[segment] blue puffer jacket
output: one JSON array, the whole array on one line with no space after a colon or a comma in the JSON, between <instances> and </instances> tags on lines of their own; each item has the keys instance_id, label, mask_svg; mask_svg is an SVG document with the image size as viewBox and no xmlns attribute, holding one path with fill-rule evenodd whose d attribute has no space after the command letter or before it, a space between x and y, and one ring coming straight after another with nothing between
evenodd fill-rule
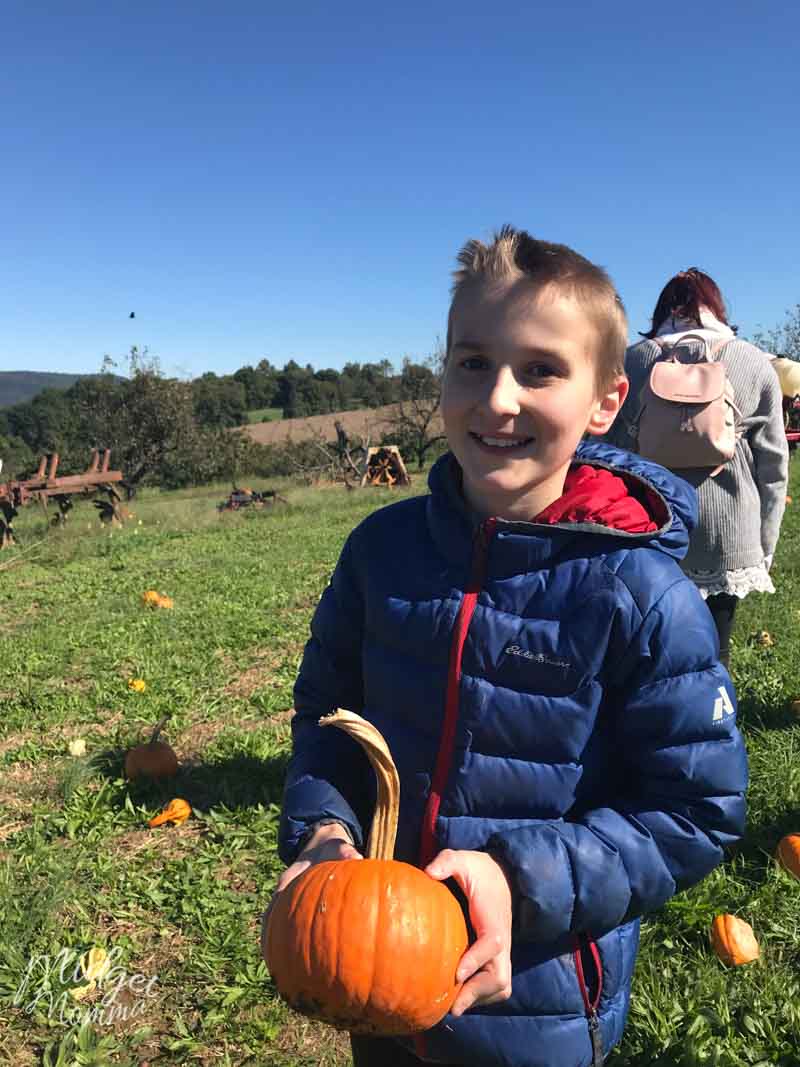
<instances>
[{"instance_id":1,"label":"blue puffer jacket","mask_svg":"<svg viewBox=\"0 0 800 1067\"><path fill-rule=\"evenodd\" d=\"M579 447L579 460L623 474L660 527L654 534L625 533L590 523L548 526L489 519L476 529L457 489L458 464L447 454L430 472L431 496L405 500L374 513L352 532L316 612L295 691L294 748L286 784L280 834L280 857L290 863L307 828L325 817L343 822L361 847L374 803L373 776L353 740L315 724L338 705L365 715L386 736L401 777L401 811L395 858L422 864L442 848L488 850L505 865L515 892L512 996L508 1001L446 1018L412 1047L426 1058L481 1067L589 1067L620 1040L627 1012L641 916L709 873L743 829L747 758L735 724L735 698L729 676L717 660L717 637L708 611L678 566L695 520L695 490L664 469L621 450L593 443Z\"/></svg>"}]
</instances>

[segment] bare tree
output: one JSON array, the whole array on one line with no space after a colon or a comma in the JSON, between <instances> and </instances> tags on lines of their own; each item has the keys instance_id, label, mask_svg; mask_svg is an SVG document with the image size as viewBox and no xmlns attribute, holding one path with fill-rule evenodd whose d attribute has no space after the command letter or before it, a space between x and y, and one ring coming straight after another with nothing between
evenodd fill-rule
<instances>
[{"instance_id":1,"label":"bare tree","mask_svg":"<svg viewBox=\"0 0 800 1067\"><path fill-rule=\"evenodd\" d=\"M351 441L339 420L334 423L337 434L336 443L328 442L321 431L315 431L313 435L303 443L304 447L295 454L290 441L286 445L290 461L296 472L310 483L323 478L333 482L342 482L346 489L351 490L361 485L365 469L370 442L370 436Z\"/></svg>"},{"instance_id":2,"label":"bare tree","mask_svg":"<svg viewBox=\"0 0 800 1067\"><path fill-rule=\"evenodd\" d=\"M421 471L428 452L445 438L439 409L445 358L444 348L439 340L432 355L421 364L414 364L409 358L404 359L401 377L401 398L396 405L395 412L388 420L389 429L383 437L398 445L403 453L413 455Z\"/></svg>"},{"instance_id":3,"label":"bare tree","mask_svg":"<svg viewBox=\"0 0 800 1067\"><path fill-rule=\"evenodd\" d=\"M787 310L785 322L779 326L764 332L760 327L753 337L753 343L774 355L800 361L800 304L796 304L793 310Z\"/></svg>"}]
</instances>

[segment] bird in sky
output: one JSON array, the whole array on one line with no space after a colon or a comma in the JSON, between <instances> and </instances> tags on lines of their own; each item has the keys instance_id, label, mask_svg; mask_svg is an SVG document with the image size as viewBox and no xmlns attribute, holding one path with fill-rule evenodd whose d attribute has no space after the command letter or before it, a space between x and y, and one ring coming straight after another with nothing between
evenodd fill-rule
<instances>
[{"instance_id":1,"label":"bird in sky","mask_svg":"<svg viewBox=\"0 0 800 1067\"><path fill-rule=\"evenodd\" d=\"M131 319L135 318L135 312L132 311L129 316L130 320Z\"/></svg>"}]
</instances>

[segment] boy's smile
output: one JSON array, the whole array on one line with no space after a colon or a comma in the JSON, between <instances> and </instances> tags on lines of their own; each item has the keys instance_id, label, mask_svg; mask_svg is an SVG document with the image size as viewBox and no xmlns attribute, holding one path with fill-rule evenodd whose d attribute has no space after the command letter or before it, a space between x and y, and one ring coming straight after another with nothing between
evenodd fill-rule
<instances>
[{"instance_id":1,"label":"boy's smile","mask_svg":"<svg viewBox=\"0 0 800 1067\"><path fill-rule=\"evenodd\" d=\"M596 394L597 331L575 300L552 288L537 291L527 278L494 283L477 280L459 293L453 305L450 349L444 376L441 409L448 441L462 469L464 494L478 513L512 519L530 520L561 494L567 471L583 433L602 434L609 428L628 388L625 378L618 380L603 397Z\"/></svg>"}]
</instances>

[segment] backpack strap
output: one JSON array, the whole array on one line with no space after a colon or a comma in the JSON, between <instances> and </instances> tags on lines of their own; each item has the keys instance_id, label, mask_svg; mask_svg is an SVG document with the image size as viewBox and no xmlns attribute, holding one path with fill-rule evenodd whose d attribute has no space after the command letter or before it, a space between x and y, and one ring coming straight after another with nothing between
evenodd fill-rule
<instances>
[{"instance_id":1,"label":"backpack strap","mask_svg":"<svg viewBox=\"0 0 800 1067\"><path fill-rule=\"evenodd\" d=\"M652 338L660 349L663 358L671 362L682 362L677 355L677 350L685 346L687 342L696 341L702 344L705 362L715 362L719 357L721 351L731 340L724 337L712 345L704 335L697 333L685 333L675 342L664 342L656 338Z\"/></svg>"}]
</instances>

